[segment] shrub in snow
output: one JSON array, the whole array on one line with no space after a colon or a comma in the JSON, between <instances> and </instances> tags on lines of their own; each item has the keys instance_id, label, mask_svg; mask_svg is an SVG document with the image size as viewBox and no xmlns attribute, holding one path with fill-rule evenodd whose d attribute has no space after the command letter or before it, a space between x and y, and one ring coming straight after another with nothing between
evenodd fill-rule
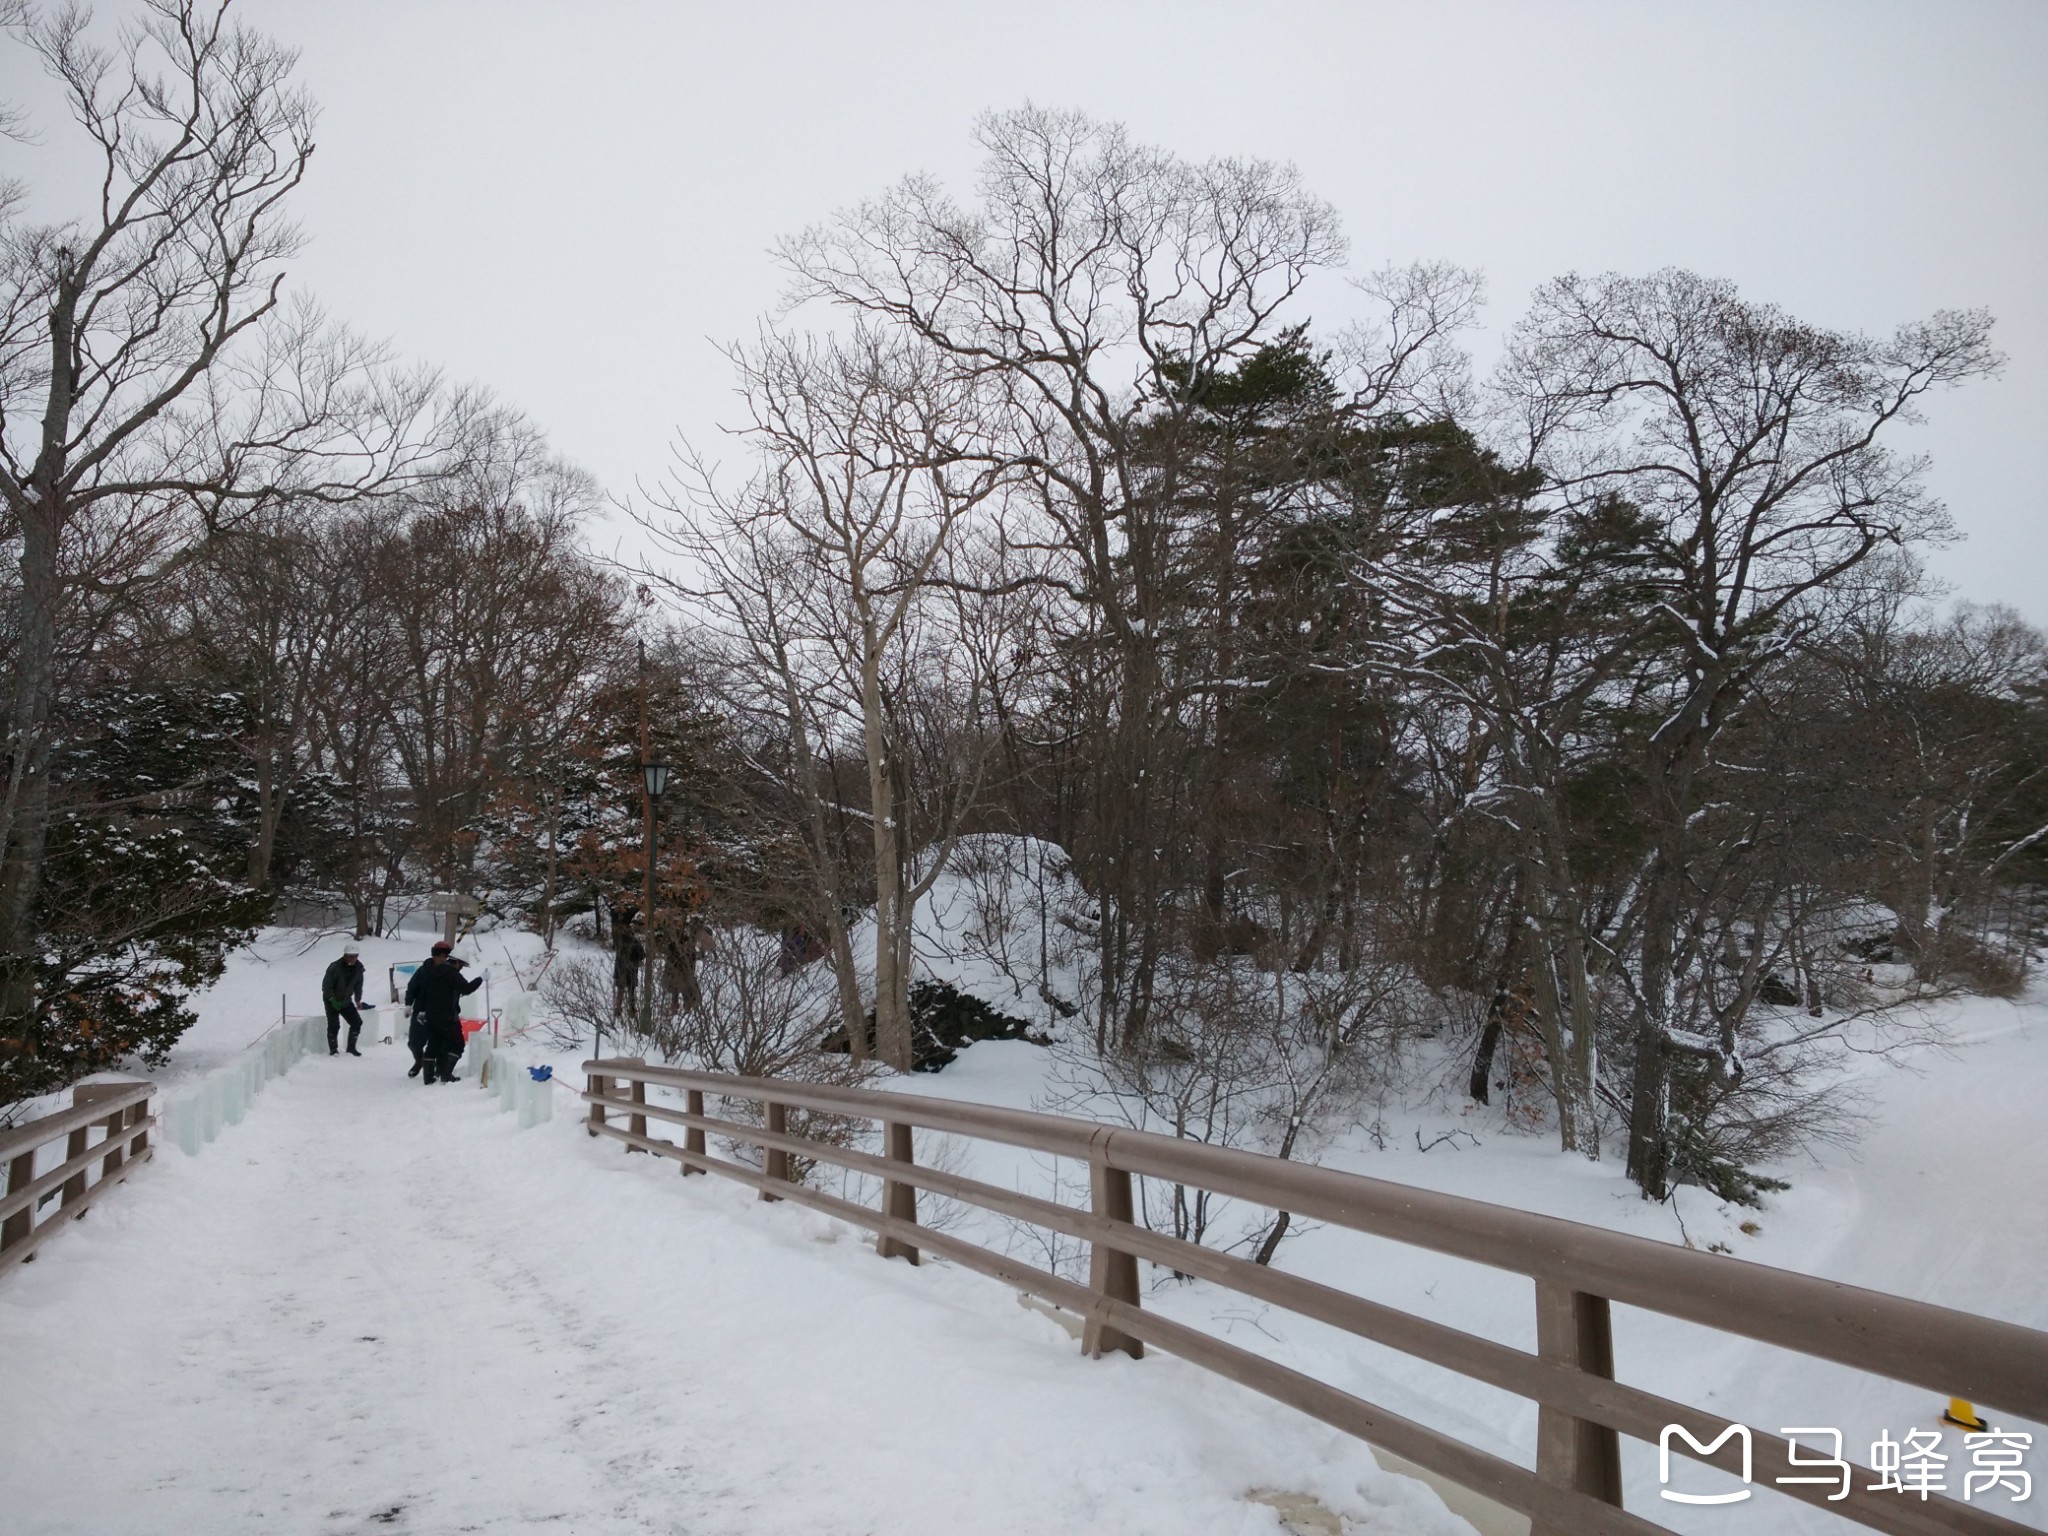
<instances>
[{"instance_id":1,"label":"shrub in snow","mask_svg":"<svg viewBox=\"0 0 2048 1536\"><path fill-rule=\"evenodd\" d=\"M854 1085L867 1077L865 1066L818 1050L818 1037L836 1007L833 978L825 966L786 967L781 936L743 927L711 930L697 960L698 1000L692 1007L676 996L657 995L644 1029L630 997L616 989L609 959L575 958L555 964L542 988L555 1041L565 1048L587 1044L601 1031L607 1052L721 1073L832 1085ZM791 1133L835 1145L849 1145L867 1131L867 1123L792 1108L787 1119ZM760 1110L752 1101L711 1099L708 1113L749 1125L759 1124ZM728 1141L726 1154L759 1166L760 1149L747 1141ZM810 1159L792 1158L791 1177L802 1183L812 1171Z\"/></svg>"},{"instance_id":2,"label":"shrub in snow","mask_svg":"<svg viewBox=\"0 0 2048 1536\"><path fill-rule=\"evenodd\" d=\"M1016 1040L1029 1038L1024 1022L1001 1013L983 1002L943 982L918 981L912 985L909 998L913 1036L913 1071L937 1072L957 1059L959 1051L979 1040ZM844 1055L851 1054L847 1029L842 1025L825 1034L819 1047L823 1052ZM872 1008L865 1018L868 1052L874 1054L876 1021Z\"/></svg>"},{"instance_id":3,"label":"shrub in snow","mask_svg":"<svg viewBox=\"0 0 2048 1536\"><path fill-rule=\"evenodd\" d=\"M1403 1040L1417 1027L1406 972L1391 964L1302 973L1262 969L1248 958L1218 958L1202 964L1179 955L1160 967L1149 1035L1133 1045L1099 1054L1084 1031L1069 1030L1058 1039L1060 1089L1051 1107L1092 1117L1113 1116L1134 1126L1204 1143L1260 1151L1283 1158L1310 1157L1334 1133L1355 1122L1366 1099L1393 1072ZM1253 1225L1221 1220L1231 1203L1209 1191L1161 1181L1140 1180L1140 1220L1190 1242L1249 1247L1257 1262L1268 1262L1291 1227L1291 1216L1260 1211Z\"/></svg>"}]
</instances>

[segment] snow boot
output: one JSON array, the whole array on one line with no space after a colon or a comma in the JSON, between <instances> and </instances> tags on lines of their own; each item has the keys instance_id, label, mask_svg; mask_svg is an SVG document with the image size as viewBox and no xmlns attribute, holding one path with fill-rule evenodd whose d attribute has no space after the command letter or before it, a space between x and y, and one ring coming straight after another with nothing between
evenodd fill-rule
<instances>
[{"instance_id":1,"label":"snow boot","mask_svg":"<svg viewBox=\"0 0 2048 1536\"><path fill-rule=\"evenodd\" d=\"M351 1043L347 1048L347 1054L360 1058L362 1053L358 1050L355 1044Z\"/></svg>"},{"instance_id":2,"label":"snow boot","mask_svg":"<svg viewBox=\"0 0 2048 1536\"><path fill-rule=\"evenodd\" d=\"M422 1080L425 1085L433 1085L436 1081L436 1075L438 1063L432 1057L426 1061L424 1075Z\"/></svg>"},{"instance_id":3,"label":"snow boot","mask_svg":"<svg viewBox=\"0 0 2048 1536\"><path fill-rule=\"evenodd\" d=\"M448 1083L453 1083L461 1080L456 1074L454 1069L458 1058L452 1055L444 1055L440 1060L441 1081Z\"/></svg>"},{"instance_id":4,"label":"snow boot","mask_svg":"<svg viewBox=\"0 0 2048 1536\"><path fill-rule=\"evenodd\" d=\"M361 1053L358 1048L358 1044L360 1033L359 1027L351 1027L347 1038L346 1051L352 1056L360 1057Z\"/></svg>"},{"instance_id":5,"label":"snow boot","mask_svg":"<svg viewBox=\"0 0 2048 1536\"><path fill-rule=\"evenodd\" d=\"M408 1077L419 1077L423 1068L423 1061L416 1058L413 1064L408 1071Z\"/></svg>"}]
</instances>

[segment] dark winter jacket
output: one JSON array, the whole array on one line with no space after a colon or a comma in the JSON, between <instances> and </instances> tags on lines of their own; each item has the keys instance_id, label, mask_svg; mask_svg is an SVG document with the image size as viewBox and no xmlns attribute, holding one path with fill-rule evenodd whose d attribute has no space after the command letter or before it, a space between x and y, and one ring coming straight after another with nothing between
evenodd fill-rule
<instances>
[{"instance_id":1,"label":"dark winter jacket","mask_svg":"<svg viewBox=\"0 0 2048 1536\"><path fill-rule=\"evenodd\" d=\"M456 965L449 960L429 960L415 972L407 990L407 1004L425 1016L429 1024L451 1025L460 1022L460 998L483 986L483 976L465 979Z\"/></svg>"},{"instance_id":2,"label":"dark winter jacket","mask_svg":"<svg viewBox=\"0 0 2048 1536\"><path fill-rule=\"evenodd\" d=\"M324 1002L336 1004L352 1001L361 1005L366 971L360 961L351 962L345 956L330 963L323 975L321 989Z\"/></svg>"},{"instance_id":3,"label":"dark winter jacket","mask_svg":"<svg viewBox=\"0 0 2048 1536\"><path fill-rule=\"evenodd\" d=\"M627 935L615 948L614 986L630 988L635 985L646 956L645 947L637 936Z\"/></svg>"}]
</instances>

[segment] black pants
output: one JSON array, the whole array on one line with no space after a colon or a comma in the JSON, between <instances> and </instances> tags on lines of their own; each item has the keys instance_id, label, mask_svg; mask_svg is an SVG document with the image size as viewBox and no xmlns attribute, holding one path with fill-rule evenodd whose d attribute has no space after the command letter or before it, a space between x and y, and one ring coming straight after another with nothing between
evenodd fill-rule
<instances>
[{"instance_id":1,"label":"black pants","mask_svg":"<svg viewBox=\"0 0 2048 1536\"><path fill-rule=\"evenodd\" d=\"M409 1041L416 1064L425 1064L427 1082L451 1078L456 1065L465 1050L466 1041L459 1021L436 1021L416 1015L409 1036Z\"/></svg>"},{"instance_id":2,"label":"black pants","mask_svg":"<svg viewBox=\"0 0 2048 1536\"><path fill-rule=\"evenodd\" d=\"M337 1048L340 1021L344 1018L350 1023L347 1044L351 1051L355 1050L362 1027L362 1019L353 1000L344 999L339 1004L324 1000L328 1043L331 1053Z\"/></svg>"},{"instance_id":3,"label":"black pants","mask_svg":"<svg viewBox=\"0 0 2048 1536\"><path fill-rule=\"evenodd\" d=\"M455 1066L465 1049L466 1039L459 1020L451 1023L437 1023L430 1026L430 1048L439 1060L441 1077L446 1078L452 1075Z\"/></svg>"}]
</instances>

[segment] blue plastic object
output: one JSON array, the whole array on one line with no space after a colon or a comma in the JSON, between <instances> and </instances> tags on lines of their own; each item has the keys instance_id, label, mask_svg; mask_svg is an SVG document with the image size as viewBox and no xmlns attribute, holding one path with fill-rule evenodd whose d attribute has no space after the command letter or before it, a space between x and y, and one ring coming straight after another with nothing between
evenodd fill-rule
<instances>
[{"instance_id":1,"label":"blue plastic object","mask_svg":"<svg viewBox=\"0 0 2048 1536\"><path fill-rule=\"evenodd\" d=\"M528 1068L530 1077L537 1082L546 1082L552 1079L553 1074L552 1065L542 1065Z\"/></svg>"}]
</instances>

